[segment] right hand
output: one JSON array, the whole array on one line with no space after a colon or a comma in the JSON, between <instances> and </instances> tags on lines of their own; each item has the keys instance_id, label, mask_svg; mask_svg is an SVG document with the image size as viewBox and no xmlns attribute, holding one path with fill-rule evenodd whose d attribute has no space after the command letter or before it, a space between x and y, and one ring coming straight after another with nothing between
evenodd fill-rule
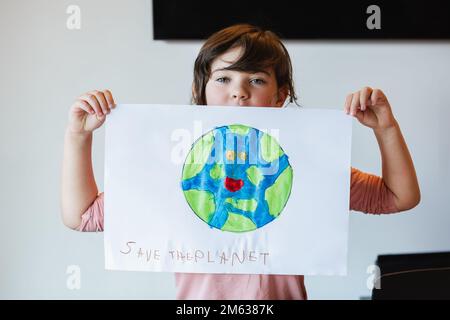
<instances>
[{"instance_id":1,"label":"right hand","mask_svg":"<svg viewBox=\"0 0 450 320\"><path fill-rule=\"evenodd\" d=\"M106 121L106 115L110 113L116 106L112 95L109 90L97 91L99 90L93 90L82 95L74 102L70 108L69 115L69 130L74 133L86 134L90 133L101 126Z\"/></svg>"}]
</instances>

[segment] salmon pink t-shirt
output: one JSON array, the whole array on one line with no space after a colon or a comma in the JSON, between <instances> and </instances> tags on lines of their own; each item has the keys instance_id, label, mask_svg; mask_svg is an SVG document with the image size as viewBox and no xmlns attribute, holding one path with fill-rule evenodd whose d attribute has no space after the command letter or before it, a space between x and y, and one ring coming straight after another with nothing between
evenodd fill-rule
<instances>
[{"instance_id":1,"label":"salmon pink t-shirt","mask_svg":"<svg viewBox=\"0 0 450 320\"><path fill-rule=\"evenodd\" d=\"M220 300L235 299L250 300L273 300L277 299L290 300L307 300L307 293L305 288L303 275L279 275L257 274L216 274L194 273L175 273L175 278L177 289L176 299L205 300L209 299ZM350 198L350 210L360 211L365 213L378 214L398 212L394 200L394 195L384 183L381 177L359 171L358 169L352 168L351 173ZM104 194L100 193L91 205L82 216L82 221L77 230L81 231L104 231L104 219L103 204Z\"/></svg>"}]
</instances>

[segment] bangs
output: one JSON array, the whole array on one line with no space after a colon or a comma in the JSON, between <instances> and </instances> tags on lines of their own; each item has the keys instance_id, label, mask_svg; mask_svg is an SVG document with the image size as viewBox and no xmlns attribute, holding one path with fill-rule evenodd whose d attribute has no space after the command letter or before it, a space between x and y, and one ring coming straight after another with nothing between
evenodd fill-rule
<instances>
[{"instance_id":1,"label":"bangs","mask_svg":"<svg viewBox=\"0 0 450 320\"><path fill-rule=\"evenodd\" d=\"M280 65L284 55L281 48L278 49L265 38L263 33L256 34L247 34L243 36L230 47L230 49L238 47L241 47L242 51L238 60L233 64L223 69L252 73L259 72L263 72L269 69Z\"/></svg>"}]
</instances>

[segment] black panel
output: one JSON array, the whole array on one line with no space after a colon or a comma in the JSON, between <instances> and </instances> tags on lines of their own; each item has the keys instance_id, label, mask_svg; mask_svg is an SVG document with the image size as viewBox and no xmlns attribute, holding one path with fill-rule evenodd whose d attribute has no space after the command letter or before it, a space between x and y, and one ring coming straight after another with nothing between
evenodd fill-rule
<instances>
[{"instance_id":1,"label":"black panel","mask_svg":"<svg viewBox=\"0 0 450 320\"><path fill-rule=\"evenodd\" d=\"M422 300L435 299L450 300L450 252L441 252L439 253L409 254L393 255L383 255L379 256L376 263L380 269L381 275L380 282L381 288L372 290L372 299L377 300L419 299Z\"/></svg>"},{"instance_id":2,"label":"black panel","mask_svg":"<svg viewBox=\"0 0 450 320\"><path fill-rule=\"evenodd\" d=\"M290 0L257 1L245 0L208 1L202 0L193 1L169 0L153 0L154 39L205 39L214 32L236 23L251 23L275 31L285 39L450 39L450 0L384 0L380 1L354 0L333 1L329 0L294 1ZM372 13L366 13L369 5L378 5L381 11L381 29L375 29L371 30L367 28L366 21Z\"/></svg>"}]
</instances>

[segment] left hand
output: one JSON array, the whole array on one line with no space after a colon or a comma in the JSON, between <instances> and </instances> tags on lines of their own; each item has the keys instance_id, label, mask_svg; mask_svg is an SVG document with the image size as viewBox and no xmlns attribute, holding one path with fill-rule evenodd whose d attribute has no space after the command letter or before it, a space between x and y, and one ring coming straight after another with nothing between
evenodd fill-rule
<instances>
[{"instance_id":1,"label":"left hand","mask_svg":"<svg viewBox=\"0 0 450 320\"><path fill-rule=\"evenodd\" d=\"M360 123L374 130L378 131L386 129L396 125L396 121L393 115L390 104L382 90L368 87L364 87L364 88L354 93L349 94L346 99L344 110L347 113L357 118Z\"/></svg>"}]
</instances>

